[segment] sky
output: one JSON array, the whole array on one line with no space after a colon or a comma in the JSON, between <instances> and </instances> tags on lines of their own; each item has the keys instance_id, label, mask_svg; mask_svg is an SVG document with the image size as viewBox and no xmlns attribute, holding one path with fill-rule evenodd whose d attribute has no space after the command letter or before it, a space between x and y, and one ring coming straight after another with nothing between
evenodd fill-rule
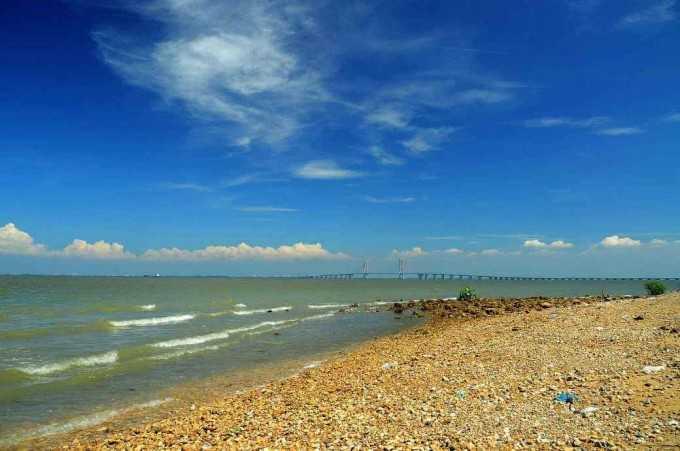
<instances>
[{"instance_id":1,"label":"sky","mask_svg":"<svg viewBox=\"0 0 680 451\"><path fill-rule=\"evenodd\" d=\"M16 0L4 0L0 12L0 273L81 274L292 274L360 271L364 260L371 271L397 271L399 258L406 259L406 270L505 275L679 276L680 266L680 0L413 1L269 1L253 0L47 1L32 5Z\"/></svg>"}]
</instances>

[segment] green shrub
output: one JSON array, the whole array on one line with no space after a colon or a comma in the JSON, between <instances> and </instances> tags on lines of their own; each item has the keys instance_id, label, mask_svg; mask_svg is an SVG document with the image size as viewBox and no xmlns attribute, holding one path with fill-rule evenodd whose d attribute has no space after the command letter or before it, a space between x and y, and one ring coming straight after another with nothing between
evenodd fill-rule
<instances>
[{"instance_id":1,"label":"green shrub","mask_svg":"<svg viewBox=\"0 0 680 451\"><path fill-rule=\"evenodd\" d=\"M469 287L465 287L460 290L458 297L458 300L468 301L473 300L478 298L476 291L473 288Z\"/></svg>"},{"instance_id":2,"label":"green shrub","mask_svg":"<svg viewBox=\"0 0 680 451\"><path fill-rule=\"evenodd\" d=\"M665 293L666 289L665 285L659 281L651 281L646 283L645 284L645 288L647 291L649 295L654 295L652 296L660 295L664 293Z\"/></svg>"}]
</instances>

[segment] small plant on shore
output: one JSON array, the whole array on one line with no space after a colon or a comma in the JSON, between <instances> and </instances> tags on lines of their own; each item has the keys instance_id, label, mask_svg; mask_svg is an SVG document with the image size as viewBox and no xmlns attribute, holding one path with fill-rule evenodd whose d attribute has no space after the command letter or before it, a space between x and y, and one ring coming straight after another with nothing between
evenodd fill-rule
<instances>
[{"instance_id":1,"label":"small plant on shore","mask_svg":"<svg viewBox=\"0 0 680 451\"><path fill-rule=\"evenodd\" d=\"M458 297L458 300L468 301L478 299L478 296L476 292L473 288L469 287L465 287L460 290Z\"/></svg>"},{"instance_id":2,"label":"small plant on shore","mask_svg":"<svg viewBox=\"0 0 680 451\"><path fill-rule=\"evenodd\" d=\"M646 288L648 294L653 296L660 295L664 293L665 293L666 289L665 285L659 281L652 281L645 283L645 290Z\"/></svg>"}]
</instances>

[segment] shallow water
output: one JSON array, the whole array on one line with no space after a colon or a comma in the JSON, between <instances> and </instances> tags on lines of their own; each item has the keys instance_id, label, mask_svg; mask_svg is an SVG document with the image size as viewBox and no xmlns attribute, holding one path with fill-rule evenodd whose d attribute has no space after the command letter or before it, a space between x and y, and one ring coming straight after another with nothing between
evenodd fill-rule
<instances>
[{"instance_id":1,"label":"shallow water","mask_svg":"<svg viewBox=\"0 0 680 451\"><path fill-rule=\"evenodd\" d=\"M71 419L86 425L100 417L95 412L121 412L133 405L152 405L162 391L174 386L263 364L327 352L415 324L411 318L398 320L390 313L341 314L336 311L346 304L380 302L429 297L453 297L463 285L471 285L483 296L569 295L596 294L641 294L643 282L613 281L428 281L406 280L302 280L280 279L72 277L2 276L0 280L0 438L6 440L19 434L47 434L58 430Z\"/></svg>"}]
</instances>

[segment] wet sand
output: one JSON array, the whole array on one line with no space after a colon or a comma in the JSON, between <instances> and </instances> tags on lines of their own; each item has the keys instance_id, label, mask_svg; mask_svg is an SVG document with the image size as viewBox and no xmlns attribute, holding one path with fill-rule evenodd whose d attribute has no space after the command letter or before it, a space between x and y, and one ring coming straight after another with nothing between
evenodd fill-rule
<instances>
[{"instance_id":1,"label":"wet sand","mask_svg":"<svg viewBox=\"0 0 680 451\"><path fill-rule=\"evenodd\" d=\"M424 325L366 343L296 375L255 388L231 394L213 388L209 397L175 407L137 424L107 424L48 440L26 442L25 447L63 446L69 448L179 449L336 448L438 449L541 448L651 448L680 447L680 293L651 298L491 300L465 303L437 301L392 307L399 316L430 314L432 318ZM573 403L562 404L553 398L562 392L577 397Z\"/></svg>"}]
</instances>

